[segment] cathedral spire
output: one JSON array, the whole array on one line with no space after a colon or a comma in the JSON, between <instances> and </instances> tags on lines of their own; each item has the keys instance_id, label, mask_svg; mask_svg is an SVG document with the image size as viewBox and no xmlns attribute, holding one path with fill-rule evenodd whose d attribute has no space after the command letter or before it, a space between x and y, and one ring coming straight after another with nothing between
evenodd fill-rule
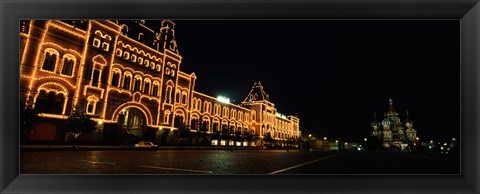
<instances>
[{"instance_id":1,"label":"cathedral spire","mask_svg":"<svg viewBox=\"0 0 480 194\"><path fill-rule=\"evenodd\" d=\"M395 111L393 104L393 99L391 98L389 98L389 113L394 113Z\"/></svg>"}]
</instances>

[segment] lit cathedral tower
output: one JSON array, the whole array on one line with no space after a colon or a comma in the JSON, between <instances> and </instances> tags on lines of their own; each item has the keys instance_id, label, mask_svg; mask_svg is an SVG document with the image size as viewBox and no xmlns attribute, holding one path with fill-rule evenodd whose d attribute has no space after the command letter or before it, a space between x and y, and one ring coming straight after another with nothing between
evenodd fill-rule
<instances>
[{"instance_id":1,"label":"lit cathedral tower","mask_svg":"<svg viewBox=\"0 0 480 194\"><path fill-rule=\"evenodd\" d=\"M408 110L407 112L407 116L405 120L405 127L402 123L398 113L395 110L393 102L393 99L389 99L389 105L388 112L384 113L384 117L382 121L378 122L376 117L376 113L375 113L373 122L371 123L372 131L372 136L376 137L382 141L385 147L390 147L394 146L403 148L408 142L415 141L417 137L416 135L416 131L413 127L413 123L410 119L408 115Z\"/></svg>"},{"instance_id":2,"label":"lit cathedral tower","mask_svg":"<svg viewBox=\"0 0 480 194\"><path fill-rule=\"evenodd\" d=\"M415 141L417 137L416 135L416 131L417 130L413 129L413 122L409 117L408 110L406 113L407 116L405 120L405 124L407 128L406 131L407 140L410 141Z\"/></svg>"}]
</instances>

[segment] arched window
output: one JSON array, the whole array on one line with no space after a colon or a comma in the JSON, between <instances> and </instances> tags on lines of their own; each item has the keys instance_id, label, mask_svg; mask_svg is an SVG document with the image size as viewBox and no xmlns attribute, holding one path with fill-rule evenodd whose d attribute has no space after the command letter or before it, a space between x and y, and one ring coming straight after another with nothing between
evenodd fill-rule
<instances>
[{"instance_id":1,"label":"arched window","mask_svg":"<svg viewBox=\"0 0 480 194\"><path fill-rule=\"evenodd\" d=\"M165 124L169 124L169 122L170 110L169 112L168 110L164 112L163 123Z\"/></svg>"},{"instance_id":2,"label":"arched window","mask_svg":"<svg viewBox=\"0 0 480 194\"><path fill-rule=\"evenodd\" d=\"M166 94L165 100L167 103L171 103L172 88L172 86L167 86L165 96Z\"/></svg>"},{"instance_id":3,"label":"arched window","mask_svg":"<svg viewBox=\"0 0 480 194\"><path fill-rule=\"evenodd\" d=\"M94 96L90 96L87 98L87 102L86 113L89 114L95 114L96 107L97 101L98 103L98 98Z\"/></svg>"},{"instance_id":4,"label":"arched window","mask_svg":"<svg viewBox=\"0 0 480 194\"><path fill-rule=\"evenodd\" d=\"M175 98L175 102L179 103L180 101L180 93L178 92L176 92Z\"/></svg>"},{"instance_id":5,"label":"arched window","mask_svg":"<svg viewBox=\"0 0 480 194\"><path fill-rule=\"evenodd\" d=\"M134 91L140 91L141 82L141 78L137 77L135 77L134 84Z\"/></svg>"},{"instance_id":6,"label":"arched window","mask_svg":"<svg viewBox=\"0 0 480 194\"><path fill-rule=\"evenodd\" d=\"M111 85L117 87L118 87L119 84L120 72L114 72L112 78Z\"/></svg>"},{"instance_id":7,"label":"arched window","mask_svg":"<svg viewBox=\"0 0 480 194\"><path fill-rule=\"evenodd\" d=\"M63 93L60 93L56 94L55 92L51 91L47 93L47 91L43 90L41 90L35 101L35 107L39 112L44 113L57 114L61 114L63 113L63 109L64 103L66 99Z\"/></svg>"},{"instance_id":8,"label":"arched window","mask_svg":"<svg viewBox=\"0 0 480 194\"><path fill-rule=\"evenodd\" d=\"M182 92L182 96L181 103L185 105L187 104L187 96L186 92Z\"/></svg>"},{"instance_id":9,"label":"arched window","mask_svg":"<svg viewBox=\"0 0 480 194\"><path fill-rule=\"evenodd\" d=\"M149 81L145 81L144 86L144 88L143 93L148 94L150 94L150 82Z\"/></svg>"},{"instance_id":10,"label":"arched window","mask_svg":"<svg viewBox=\"0 0 480 194\"><path fill-rule=\"evenodd\" d=\"M63 64L61 74L70 76L72 75L75 62L75 59L76 58L67 56L63 58Z\"/></svg>"},{"instance_id":11,"label":"arched window","mask_svg":"<svg viewBox=\"0 0 480 194\"><path fill-rule=\"evenodd\" d=\"M154 96L158 96L158 92L159 84L156 82L154 82L153 86L152 95Z\"/></svg>"},{"instance_id":12,"label":"arched window","mask_svg":"<svg viewBox=\"0 0 480 194\"><path fill-rule=\"evenodd\" d=\"M124 75L123 88L128 90L130 89L131 75L127 74Z\"/></svg>"},{"instance_id":13,"label":"arched window","mask_svg":"<svg viewBox=\"0 0 480 194\"><path fill-rule=\"evenodd\" d=\"M145 67L149 67L149 63L150 64L148 59L145 59L144 62Z\"/></svg>"},{"instance_id":14,"label":"arched window","mask_svg":"<svg viewBox=\"0 0 480 194\"><path fill-rule=\"evenodd\" d=\"M52 52L48 52L48 50L45 54L45 59L42 68L44 70L50 71L54 72L57 59L58 55L58 54Z\"/></svg>"}]
</instances>

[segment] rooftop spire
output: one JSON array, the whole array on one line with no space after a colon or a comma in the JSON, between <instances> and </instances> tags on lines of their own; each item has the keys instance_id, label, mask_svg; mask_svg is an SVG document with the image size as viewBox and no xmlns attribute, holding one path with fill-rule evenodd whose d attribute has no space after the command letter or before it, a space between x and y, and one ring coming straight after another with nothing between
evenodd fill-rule
<instances>
[{"instance_id":1,"label":"rooftop spire","mask_svg":"<svg viewBox=\"0 0 480 194\"><path fill-rule=\"evenodd\" d=\"M177 54L179 54L175 37L175 23L169 20L163 20L161 24L160 33L157 34L157 39L158 39L160 43L160 47L164 47L163 48L171 51Z\"/></svg>"},{"instance_id":2,"label":"rooftop spire","mask_svg":"<svg viewBox=\"0 0 480 194\"><path fill-rule=\"evenodd\" d=\"M259 83L255 82L253 85L251 90L245 99L244 102L249 102L265 100L269 101L269 95L264 91L263 86L262 86L260 81L257 82Z\"/></svg>"}]
</instances>

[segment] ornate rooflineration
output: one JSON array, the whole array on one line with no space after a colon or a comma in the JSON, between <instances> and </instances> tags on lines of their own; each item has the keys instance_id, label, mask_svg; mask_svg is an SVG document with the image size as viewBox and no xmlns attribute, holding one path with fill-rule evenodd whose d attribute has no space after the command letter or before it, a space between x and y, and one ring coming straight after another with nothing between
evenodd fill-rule
<instances>
[{"instance_id":1,"label":"ornate rooflineration","mask_svg":"<svg viewBox=\"0 0 480 194\"><path fill-rule=\"evenodd\" d=\"M157 39L159 40L160 46L161 47L177 54L179 54L175 37L175 23L169 20L163 20L161 26L160 31L161 32L157 34Z\"/></svg>"},{"instance_id":2,"label":"ornate rooflineration","mask_svg":"<svg viewBox=\"0 0 480 194\"><path fill-rule=\"evenodd\" d=\"M260 81L257 83L256 81L253 85L251 90L243 102L251 102L260 101L264 100L269 101L269 95L264 91L263 86L262 86Z\"/></svg>"}]
</instances>

